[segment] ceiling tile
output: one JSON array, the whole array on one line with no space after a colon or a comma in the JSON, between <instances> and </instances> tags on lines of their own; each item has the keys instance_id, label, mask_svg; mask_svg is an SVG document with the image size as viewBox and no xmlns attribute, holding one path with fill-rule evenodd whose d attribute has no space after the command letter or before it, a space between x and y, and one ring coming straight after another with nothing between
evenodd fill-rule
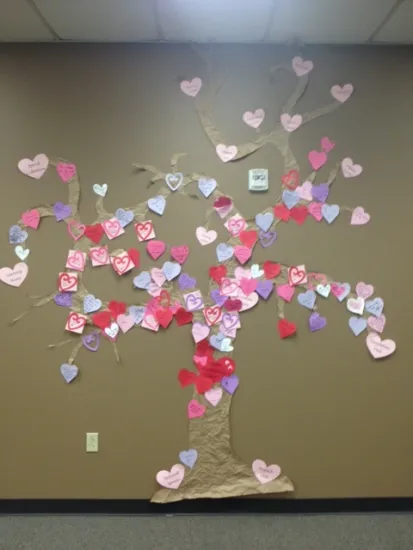
<instances>
[{"instance_id":1,"label":"ceiling tile","mask_svg":"<svg viewBox=\"0 0 413 550\"><path fill-rule=\"evenodd\" d=\"M403 43L408 44L413 44L413 0L408 0L401 4L389 21L380 31L375 38L375 42Z\"/></svg>"},{"instance_id":2,"label":"ceiling tile","mask_svg":"<svg viewBox=\"0 0 413 550\"><path fill-rule=\"evenodd\" d=\"M281 42L293 38L297 38L307 43L363 43L369 38L394 5L394 0L276 0L277 5L270 35L270 41Z\"/></svg>"},{"instance_id":3,"label":"ceiling tile","mask_svg":"<svg viewBox=\"0 0 413 550\"><path fill-rule=\"evenodd\" d=\"M41 20L25 0L0 1L0 41L46 41L54 39L52 35Z\"/></svg>"},{"instance_id":4,"label":"ceiling tile","mask_svg":"<svg viewBox=\"0 0 413 550\"><path fill-rule=\"evenodd\" d=\"M62 39L85 41L142 41L159 39L154 15L153 0L36 0L36 4L44 16Z\"/></svg>"},{"instance_id":5,"label":"ceiling tile","mask_svg":"<svg viewBox=\"0 0 413 550\"><path fill-rule=\"evenodd\" d=\"M161 0L158 2L160 19L165 39L176 41L185 41L189 40L201 42L209 41L228 42L256 42L262 40L271 11L272 0Z\"/></svg>"}]
</instances>

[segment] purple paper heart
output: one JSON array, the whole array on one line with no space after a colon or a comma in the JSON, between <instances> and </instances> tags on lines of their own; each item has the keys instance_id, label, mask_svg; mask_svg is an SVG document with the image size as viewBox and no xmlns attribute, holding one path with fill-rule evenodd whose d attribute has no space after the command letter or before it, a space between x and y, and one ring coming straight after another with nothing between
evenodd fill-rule
<instances>
[{"instance_id":1,"label":"purple paper heart","mask_svg":"<svg viewBox=\"0 0 413 550\"><path fill-rule=\"evenodd\" d=\"M224 313L222 317L222 323L224 327L226 330L230 330L236 327L239 321L239 315L236 313Z\"/></svg>"},{"instance_id":2,"label":"purple paper heart","mask_svg":"<svg viewBox=\"0 0 413 550\"><path fill-rule=\"evenodd\" d=\"M188 290L196 287L196 279L191 277L186 273L182 273L179 277L178 280L179 288L182 290Z\"/></svg>"},{"instance_id":3,"label":"purple paper heart","mask_svg":"<svg viewBox=\"0 0 413 550\"><path fill-rule=\"evenodd\" d=\"M98 350L100 342L100 334L98 331L94 331L90 333L82 336L82 342L85 348L89 350L90 351L95 352Z\"/></svg>"},{"instance_id":4,"label":"purple paper heart","mask_svg":"<svg viewBox=\"0 0 413 550\"><path fill-rule=\"evenodd\" d=\"M237 375L234 374L228 377L223 377L221 381L221 385L225 391L231 395L235 392L239 384L239 379Z\"/></svg>"},{"instance_id":5,"label":"purple paper heart","mask_svg":"<svg viewBox=\"0 0 413 550\"><path fill-rule=\"evenodd\" d=\"M259 236L259 241L261 245L263 248L267 248L273 244L277 237L277 233L275 231L271 231L265 232L261 230L260 229Z\"/></svg>"},{"instance_id":6,"label":"purple paper heart","mask_svg":"<svg viewBox=\"0 0 413 550\"><path fill-rule=\"evenodd\" d=\"M316 200L320 202L325 202L328 197L329 193L329 188L328 184L324 183L317 185L313 185L311 191L312 197Z\"/></svg>"},{"instance_id":7,"label":"purple paper heart","mask_svg":"<svg viewBox=\"0 0 413 550\"><path fill-rule=\"evenodd\" d=\"M53 212L58 222L63 220L67 218L72 215L72 210L70 206L65 204L61 202L56 202L53 206Z\"/></svg>"},{"instance_id":8,"label":"purple paper heart","mask_svg":"<svg viewBox=\"0 0 413 550\"><path fill-rule=\"evenodd\" d=\"M326 318L321 316L318 313L314 312L310 315L309 320L309 327L312 332L317 331L325 327L327 323L327 322Z\"/></svg>"},{"instance_id":9,"label":"purple paper heart","mask_svg":"<svg viewBox=\"0 0 413 550\"><path fill-rule=\"evenodd\" d=\"M266 300L269 297L273 290L273 285L272 281L268 280L259 280L256 289L257 294Z\"/></svg>"},{"instance_id":10,"label":"purple paper heart","mask_svg":"<svg viewBox=\"0 0 413 550\"><path fill-rule=\"evenodd\" d=\"M68 292L62 292L55 295L54 300L56 304L56 305L64 307L71 307L72 303L72 293Z\"/></svg>"},{"instance_id":11,"label":"purple paper heart","mask_svg":"<svg viewBox=\"0 0 413 550\"><path fill-rule=\"evenodd\" d=\"M220 307L224 304L227 299L227 297L220 294L219 289L215 289L210 292L210 295L212 299L215 303L217 305Z\"/></svg>"}]
</instances>

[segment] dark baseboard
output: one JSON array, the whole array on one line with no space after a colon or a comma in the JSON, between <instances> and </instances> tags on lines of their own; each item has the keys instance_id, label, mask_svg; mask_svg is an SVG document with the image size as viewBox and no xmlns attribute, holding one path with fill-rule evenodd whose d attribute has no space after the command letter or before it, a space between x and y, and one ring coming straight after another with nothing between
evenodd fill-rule
<instances>
[{"instance_id":1,"label":"dark baseboard","mask_svg":"<svg viewBox=\"0 0 413 550\"><path fill-rule=\"evenodd\" d=\"M5 515L67 514L136 515L156 515L227 514L309 514L354 513L402 512L413 512L413 497L397 497L395 498L358 498L336 499L249 499L245 498L188 500L170 504L154 504L145 499L135 500L85 499L0 499L0 514Z\"/></svg>"}]
</instances>

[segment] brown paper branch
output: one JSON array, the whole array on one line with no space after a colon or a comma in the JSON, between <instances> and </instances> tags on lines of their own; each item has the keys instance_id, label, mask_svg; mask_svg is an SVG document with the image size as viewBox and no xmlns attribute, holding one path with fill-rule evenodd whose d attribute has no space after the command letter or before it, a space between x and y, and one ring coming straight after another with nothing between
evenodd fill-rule
<instances>
[{"instance_id":1,"label":"brown paper branch","mask_svg":"<svg viewBox=\"0 0 413 550\"><path fill-rule=\"evenodd\" d=\"M51 301L55 297L56 293L54 293L49 295L41 297L34 303L29 306L26 310L21 313L10 322L9 325L10 326L14 325L16 323L28 314L32 309L44 306L45 305Z\"/></svg>"}]
</instances>

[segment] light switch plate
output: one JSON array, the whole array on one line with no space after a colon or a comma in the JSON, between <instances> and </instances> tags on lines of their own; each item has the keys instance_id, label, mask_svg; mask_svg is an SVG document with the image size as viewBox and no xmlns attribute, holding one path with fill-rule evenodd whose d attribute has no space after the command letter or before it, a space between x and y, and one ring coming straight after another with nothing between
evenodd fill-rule
<instances>
[{"instance_id":1,"label":"light switch plate","mask_svg":"<svg viewBox=\"0 0 413 550\"><path fill-rule=\"evenodd\" d=\"M86 433L86 452L98 452L98 433Z\"/></svg>"},{"instance_id":2,"label":"light switch plate","mask_svg":"<svg viewBox=\"0 0 413 550\"><path fill-rule=\"evenodd\" d=\"M253 192L262 191L267 191L269 186L268 181L268 169L250 169L249 172L248 187L249 191L255 191Z\"/></svg>"}]
</instances>

